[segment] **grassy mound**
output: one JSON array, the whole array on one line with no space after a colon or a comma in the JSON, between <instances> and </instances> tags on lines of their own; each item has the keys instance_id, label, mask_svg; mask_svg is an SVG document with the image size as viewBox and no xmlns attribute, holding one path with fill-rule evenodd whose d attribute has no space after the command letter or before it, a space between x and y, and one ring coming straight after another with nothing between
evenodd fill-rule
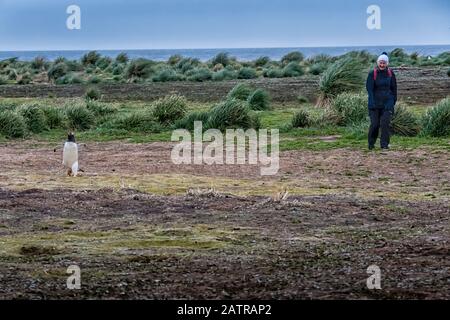
<instances>
[{"instance_id":1,"label":"grassy mound","mask_svg":"<svg viewBox=\"0 0 450 320\"><path fill-rule=\"evenodd\" d=\"M155 102L153 106L153 115L157 120L160 124L167 125L173 124L177 120L183 118L186 113L187 109L187 101L184 96L174 95L167 96Z\"/></svg>"},{"instance_id":2,"label":"grassy mound","mask_svg":"<svg viewBox=\"0 0 450 320\"><path fill-rule=\"evenodd\" d=\"M322 75L319 82L319 87L320 93L318 101L318 105L321 106L328 105L331 101L334 98L339 94L345 92L352 92L360 90L364 84L363 66L359 60L351 57L347 57L337 61L330 66Z\"/></svg>"},{"instance_id":3,"label":"grassy mound","mask_svg":"<svg viewBox=\"0 0 450 320\"><path fill-rule=\"evenodd\" d=\"M399 102L394 109L394 114L391 120L391 130L393 134L404 136L415 136L419 133L420 129L420 125L419 120L413 113L408 110L407 106Z\"/></svg>"},{"instance_id":4,"label":"grassy mound","mask_svg":"<svg viewBox=\"0 0 450 320\"><path fill-rule=\"evenodd\" d=\"M24 105L20 107L18 111L22 115L25 120L28 130L33 133L40 133L48 129L47 122L45 114L40 105L36 104L32 104L28 105Z\"/></svg>"},{"instance_id":5,"label":"grassy mound","mask_svg":"<svg viewBox=\"0 0 450 320\"><path fill-rule=\"evenodd\" d=\"M67 118L69 129L73 129L84 130L90 129L95 123L95 117L94 113L89 110L84 104L75 103L65 107L65 113Z\"/></svg>"},{"instance_id":6,"label":"grassy mound","mask_svg":"<svg viewBox=\"0 0 450 320\"><path fill-rule=\"evenodd\" d=\"M0 134L8 138L22 138L26 136L27 130L27 125L24 118L19 114L11 110L0 111Z\"/></svg>"},{"instance_id":7,"label":"grassy mound","mask_svg":"<svg viewBox=\"0 0 450 320\"><path fill-rule=\"evenodd\" d=\"M254 92L249 95L247 101L249 105L252 110L266 110L270 109L270 97L268 93L265 90L261 89L256 89Z\"/></svg>"},{"instance_id":8,"label":"grassy mound","mask_svg":"<svg viewBox=\"0 0 450 320\"><path fill-rule=\"evenodd\" d=\"M438 137L444 137L450 135L450 96L440 101L431 109L427 111L423 118L422 123L423 129L422 134L427 136Z\"/></svg>"}]
</instances>

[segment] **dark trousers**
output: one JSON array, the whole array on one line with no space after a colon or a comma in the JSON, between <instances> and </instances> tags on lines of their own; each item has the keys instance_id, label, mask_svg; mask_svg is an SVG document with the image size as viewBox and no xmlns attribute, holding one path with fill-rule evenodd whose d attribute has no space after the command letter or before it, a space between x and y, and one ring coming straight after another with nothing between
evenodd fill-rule
<instances>
[{"instance_id":1,"label":"dark trousers","mask_svg":"<svg viewBox=\"0 0 450 320\"><path fill-rule=\"evenodd\" d=\"M389 146L390 136L390 123L392 115L392 111L387 110L383 109L369 109L369 114L371 122L368 135L368 141L369 147L374 146L378 137L379 132L380 128L381 130L380 144L381 148L386 148Z\"/></svg>"}]
</instances>

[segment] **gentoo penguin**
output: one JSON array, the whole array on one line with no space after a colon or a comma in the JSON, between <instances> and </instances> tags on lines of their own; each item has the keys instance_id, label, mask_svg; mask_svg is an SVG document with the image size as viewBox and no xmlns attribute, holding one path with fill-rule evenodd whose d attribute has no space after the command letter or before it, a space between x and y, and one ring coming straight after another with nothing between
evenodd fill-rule
<instances>
[{"instance_id":1,"label":"gentoo penguin","mask_svg":"<svg viewBox=\"0 0 450 320\"><path fill-rule=\"evenodd\" d=\"M63 152L63 164L68 170L67 175L70 176L77 176L79 170L78 165L78 147L75 141L75 137L73 133L69 133L68 136L68 140L65 142Z\"/></svg>"}]
</instances>

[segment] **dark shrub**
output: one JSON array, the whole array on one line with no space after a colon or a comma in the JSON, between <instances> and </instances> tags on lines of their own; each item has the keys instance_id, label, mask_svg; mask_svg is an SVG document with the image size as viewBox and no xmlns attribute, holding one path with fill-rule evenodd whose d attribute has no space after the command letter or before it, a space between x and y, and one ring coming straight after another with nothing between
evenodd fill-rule
<instances>
[{"instance_id":1,"label":"dark shrub","mask_svg":"<svg viewBox=\"0 0 450 320\"><path fill-rule=\"evenodd\" d=\"M198 81L200 82L210 80L212 79L212 73L209 69L205 68L195 68L193 69L188 71L186 74L189 81Z\"/></svg>"},{"instance_id":2,"label":"dark shrub","mask_svg":"<svg viewBox=\"0 0 450 320\"><path fill-rule=\"evenodd\" d=\"M270 109L270 99L269 95L265 90L261 89L257 89L251 94L250 94L247 101L249 105L252 110L266 110Z\"/></svg>"},{"instance_id":3,"label":"dark shrub","mask_svg":"<svg viewBox=\"0 0 450 320\"><path fill-rule=\"evenodd\" d=\"M229 80L237 79L237 74L235 71L225 68L221 70L213 73L212 80L216 81Z\"/></svg>"},{"instance_id":4,"label":"dark shrub","mask_svg":"<svg viewBox=\"0 0 450 320\"><path fill-rule=\"evenodd\" d=\"M33 61L31 63L31 67L36 70L41 71L41 70L45 70L46 63L46 59L44 57L38 56L39 57L35 57Z\"/></svg>"},{"instance_id":5,"label":"dark shrub","mask_svg":"<svg viewBox=\"0 0 450 320\"><path fill-rule=\"evenodd\" d=\"M135 79L146 78L151 74L152 70L151 68L153 63L151 61L144 59L138 59L131 61L127 69L125 74L126 78L131 79Z\"/></svg>"},{"instance_id":6,"label":"dark shrub","mask_svg":"<svg viewBox=\"0 0 450 320\"><path fill-rule=\"evenodd\" d=\"M257 67L262 67L269 63L270 62L270 58L266 56L262 56L264 57L260 57L256 59L253 63L254 66Z\"/></svg>"},{"instance_id":7,"label":"dark shrub","mask_svg":"<svg viewBox=\"0 0 450 320\"><path fill-rule=\"evenodd\" d=\"M58 64L53 64L50 68L48 72L48 77L49 79L54 81L55 80L66 75L68 71L67 65L64 63L56 63Z\"/></svg>"},{"instance_id":8,"label":"dark shrub","mask_svg":"<svg viewBox=\"0 0 450 320\"><path fill-rule=\"evenodd\" d=\"M81 63L86 66L91 65L95 65L97 62L101 57L101 55L95 51L91 51L82 56Z\"/></svg>"},{"instance_id":9,"label":"dark shrub","mask_svg":"<svg viewBox=\"0 0 450 320\"><path fill-rule=\"evenodd\" d=\"M219 52L213 59L212 57L211 63L212 65L221 64L225 67L229 64L230 64L230 58L228 53L224 52Z\"/></svg>"},{"instance_id":10,"label":"dark shrub","mask_svg":"<svg viewBox=\"0 0 450 320\"><path fill-rule=\"evenodd\" d=\"M155 82L176 81L184 79L178 74L177 74L175 70L167 68L165 68L161 70L151 79Z\"/></svg>"},{"instance_id":11,"label":"dark shrub","mask_svg":"<svg viewBox=\"0 0 450 320\"><path fill-rule=\"evenodd\" d=\"M101 94L98 88L92 87L91 87L86 90L85 97L88 100L99 100L101 98Z\"/></svg>"},{"instance_id":12,"label":"dark shrub","mask_svg":"<svg viewBox=\"0 0 450 320\"><path fill-rule=\"evenodd\" d=\"M118 54L115 60L119 63L123 63L124 64L128 62L129 60L128 55L125 53L123 52Z\"/></svg>"},{"instance_id":13,"label":"dark shrub","mask_svg":"<svg viewBox=\"0 0 450 320\"><path fill-rule=\"evenodd\" d=\"M282 69L276 68L268 68L270 69L266 69L263 73L264 76L270 78L280 78L284 77L284 74Z\"/></svg>"},{"instance_id":14,"label":"dark shrub","mask_svg":"<svg viewBox=\"0 0 450 320\"><path fill-rule=\"evenodd\" d=\"M291 62L297 62L297 63L303 60L304 58L303 54L301 52L295 51L293 52L291 52L282 57L281 61L283 64L287 64Z\"/></svg>"},{"instance_id":15,"label":"dark shrub","mask_svg":"<svg viewBox=\"0 0 450 320\"><path fill-rule=\"evenodd\" d=\"M238 79L250 79L257 78L257 74L255 70L253 68L245 67L243 68L241 68L238 72Z\"/></svg>"}]
</instances>

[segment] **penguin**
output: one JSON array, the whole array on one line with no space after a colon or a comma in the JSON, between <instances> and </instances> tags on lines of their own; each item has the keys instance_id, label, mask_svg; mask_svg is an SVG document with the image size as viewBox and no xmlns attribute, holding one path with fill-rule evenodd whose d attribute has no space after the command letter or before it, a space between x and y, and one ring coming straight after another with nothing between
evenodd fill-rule
<instances>
[{"instance_id":1,"label":"penguin","mask_svg":"<svg viewBox=\"0 0 450 320\"><path fill-rule=\"evenodd\" d=\"M75 137L73 132L72 132L68 134L68 138L66 142L64 143L63 154L63 164L68 170L67 175L70 176L76 177L78 173L79 169L78 164L78 146L75 140Z\"/></svg>"}]
</instances>

